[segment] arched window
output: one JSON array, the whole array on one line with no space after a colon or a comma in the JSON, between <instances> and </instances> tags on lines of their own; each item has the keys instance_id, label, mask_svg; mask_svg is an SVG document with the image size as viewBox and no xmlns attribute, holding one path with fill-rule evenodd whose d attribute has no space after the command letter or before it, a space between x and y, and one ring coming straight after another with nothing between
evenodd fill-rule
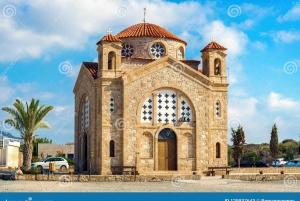
<instances>
[{"instance_id":1,"label":"arched window","mask_svg":"<svg viewBox=\"0 0 300 201\"><path fill-rule=\"evenodd\" d=\"M83 99L85 100L81 103L80 110L80 130L83 131L84 131L84 129L89 127L89 99L87 96Z\"/></svg>"},{"instance_id":2,"label":"arched window","mask_svg":"<svg viewBox=\"0 0 300 201\"><path fill-rule=\"evenodd\" d=\"M153 58L158 59L165 55L166 50L165 49L164 45L160 43L156 43L152 44L152 45L150 49L150 52Z\"/></svg>"},{"instance_id":3,"label":"arched window","mask_svg":"<svg viewBox=\"0 0 300 201\"><path fill-rule=\"evenodd\" d=\"M109 52L108 57L108 70L110 70L115 69L116 63L116 56L115 52Z\"/></svg>"},{"instance_id":4,"label":"arched window","mask_svg":"<svg viewBox=\"0 0 300 201\"><path fill-rule=\"evenodd\" d=\"M115 111L114 110L114 98L111 97L110 100L110 112L112 115Z\"/></svg>"},{"instance_id":5,"label":"arched window","mask_svg":"<svg viewBox=\"0 0 300 201\"><path fill-rule=\"evenodd\" d=\"M89 100L87 96L85 99L85 128L88 128L89 126Z\"/></svg>"},{"instance_id":6,"label":"arched window","mask_svg":"<svg viewBox=\"0 0 300 201\"><path fill-rule=\"evenodd\" d=\"M214 60L214 75L220 75L221 73L221 60L217 58L217 59Z\"/></svg>"},{"instance_id":7,"label":"arched window","mask_svg":"<svg viewBox=\"0 0 300 201\"><path fill-rule=\"evenodd\" d=\"M216 117L220 117L221 115L221 108L220 101L216 101L215 110Z\"/></svg>"},{"instance_id":8,"label":"arched window","mask_svg":"<svg viewBox=\"0 0 300 201\"><path fill-rule=\"evenodd\" d=\"M220 158L220 144L218 141L216 144L216 158Z\"/></svg>"},{"instance_id":9,"label":"arched window","mask_svg":"<svg viewBox=\"0 0 300 201\"><path fill-rule=\"evenodd\" d=\"M133 54L134 50L132 45L128 44L124 44L122 48L122 52L121 50L122 56L128 57L131 57Z\"/></svg>"},{"instance_id":10,"label":"arched window","mask_svg":"<svg viewBox=\"0 0 300 201\"><path fill-rule=\"evenodd\" d=\"M115 144L113 140L111 140L110 143L110 157L115 157Z\"/></svg>"},{"instance_id":11,"label":"arched window","mask_svg":"<svg viewBox=\"0 0 300 201\"><path fill-rule=\"evenodd\" d=\"M177 51L177 59L179 60L183 60L184 58L184 51L183 47L179 47Z\"/></svg>"}]
</instances>

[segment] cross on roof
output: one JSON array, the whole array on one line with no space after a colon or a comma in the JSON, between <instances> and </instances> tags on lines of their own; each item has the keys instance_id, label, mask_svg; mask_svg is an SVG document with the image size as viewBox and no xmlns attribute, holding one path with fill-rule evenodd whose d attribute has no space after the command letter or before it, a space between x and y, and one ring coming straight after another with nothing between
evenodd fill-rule
<instances>
[{"instance_id":1,"label":"cross on roof","mask_svg":"<svg viewBox=\"0 0 300 201\"><path fill-rule=\"evenodd\" d=\"M214 36L211 37L211 38L212 43L213 42L215 41Z\"/></svg>"},{"instance_id":2,"label":"cross on roof","mask_svg":"<svg viewBox=\"0 0 300 201\"><path fill-rule=\"evenodd\" d=\"M109 28L107 32L109 34L111 34L113 31Z\"/></svg>"},{"instance_id":3,"label":"cross on roof","mask_svg":"<svg viewBox=\"0 0 300 201\"><path fill-rule=\"evenodd\" d=\"M146 8L144 8L144 19L143 20L145 24L145 22L146 10Z\"/></svg>"}]
</instances>

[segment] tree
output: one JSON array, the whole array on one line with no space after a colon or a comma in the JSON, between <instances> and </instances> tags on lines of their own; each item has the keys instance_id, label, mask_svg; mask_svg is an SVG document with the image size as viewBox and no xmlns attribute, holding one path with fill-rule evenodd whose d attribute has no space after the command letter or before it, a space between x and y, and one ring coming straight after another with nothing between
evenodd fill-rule
<instances>
[{"instance_id":1,"label":"tree","mask_svg":"<svg viewBox=\"0 0 300 201\"><path fill-rule=\"evenodd\" d=\"M3 107L2 110L10 114L11 118L5 119L5 123L10 125L20 132L21 137L24 141L23 154L23 166L28 169L30 168L31 164L32 155L33 149L34 132L40 129L51 129L49 123L42 121L45 116L55 107L51 106L47 106L47 108L45 104L39 106L39 100L32 99L30 103L26 102L25 105L17 98L13 103L14 108L12 107Z\"/></svg>"},{"instance_id":2,"label":"tree","mask_svg":"<svg viewBox=\"0 0 300 201\"><path fill-rule=\"evenodd\" d=\"M232 154L234 159L238 162L238 167L240 167L240 162L242 157L243 157L245 149L245 136L242 126L241 128L240 124L236 131L235 129L231 128L232 134L231 132L232 136L231 140L233 143L233 154Z\"/></svg>"},{"instance_id":3,"label":"tree","mask_svg":"<svg viewBox=\"0 0 300 201\"><path fill-rule=\"evenodd\" d=\"M260 158L257 154L256 152L250 152L246 154L246 160L253 163L257 162L261 159Z\"/></svg>"},{"instance_id":4,"label":"tree","mask_svg":"<svg viewBox=\"0 0 300 201\"><path fill-rule=\"evenodd\" d=\"M52 142L52 140L50 140L45 137L46 138L35 138L33 141L33 156L38 156L38 144L41 143L47 143L51 144Z\"/></svg>"},{"instance_id":5,"label":"tree","mask_svg":"<svg viewBox=\"0 0 300 201\"><path fill-rule=\"evenodd\" d=\"M271 134L270 145L270 152L273 159L277 158L277 157L279 153L278 137L277 128L275 123L272 128Z\"/></svg>"}]
</instances>

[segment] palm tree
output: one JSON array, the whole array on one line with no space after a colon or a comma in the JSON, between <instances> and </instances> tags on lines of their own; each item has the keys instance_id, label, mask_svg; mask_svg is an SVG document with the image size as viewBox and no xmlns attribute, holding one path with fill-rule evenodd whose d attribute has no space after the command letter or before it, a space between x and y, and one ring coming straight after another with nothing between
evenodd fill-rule
<instances>
[{"instance_id":1,"label":"palm tree","mask_svg":"<svg viewBox=\"0 0 300 201\"><path fill-rule=\"evenodd\" d=\"M3 107L2 110L5 111L11 115L11 118L6 118L5 123L9 124L19 131L22 139L24 140L23 155L23 166L29 169L31 165L32 154L33 148L34 132L41 128L47 129L51 129L49 123L42 121L45 116L55 107L51 106L45 106L45 104L39 107L39 100L35 101L33 98L30 103L30 105L27 101L25 106L18 98L13 103L14 108L10 107Z\"/></svg>"}]
</instances>

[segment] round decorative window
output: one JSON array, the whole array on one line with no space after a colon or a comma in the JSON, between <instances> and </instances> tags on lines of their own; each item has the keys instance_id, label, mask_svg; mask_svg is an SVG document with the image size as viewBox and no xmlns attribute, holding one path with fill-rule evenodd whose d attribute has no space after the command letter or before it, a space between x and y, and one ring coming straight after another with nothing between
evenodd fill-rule
<instances>
[{"instance_id":1,"label":"round decorative window","mask_svg":"<svg viewBox=\"0 0 300 201\"><path fill-rule=\"evenodd\" d=\"M133 54L134 50L132 45L128 44L124 44L122 50L122 56L129 57L131 57Z\"/></svg>"},{"instance_id":2,"label":"round decorative window","mask_svg":"<svg viewBox=\"0 0 300 201\"><path fill-rule=\"evenodd\" d=\"M163 45L159 43L154 43L151 47L150 52L151 50L151 55L155 58L161 58L165 53L165 49Z\"/></svg>"}]
</instances>

